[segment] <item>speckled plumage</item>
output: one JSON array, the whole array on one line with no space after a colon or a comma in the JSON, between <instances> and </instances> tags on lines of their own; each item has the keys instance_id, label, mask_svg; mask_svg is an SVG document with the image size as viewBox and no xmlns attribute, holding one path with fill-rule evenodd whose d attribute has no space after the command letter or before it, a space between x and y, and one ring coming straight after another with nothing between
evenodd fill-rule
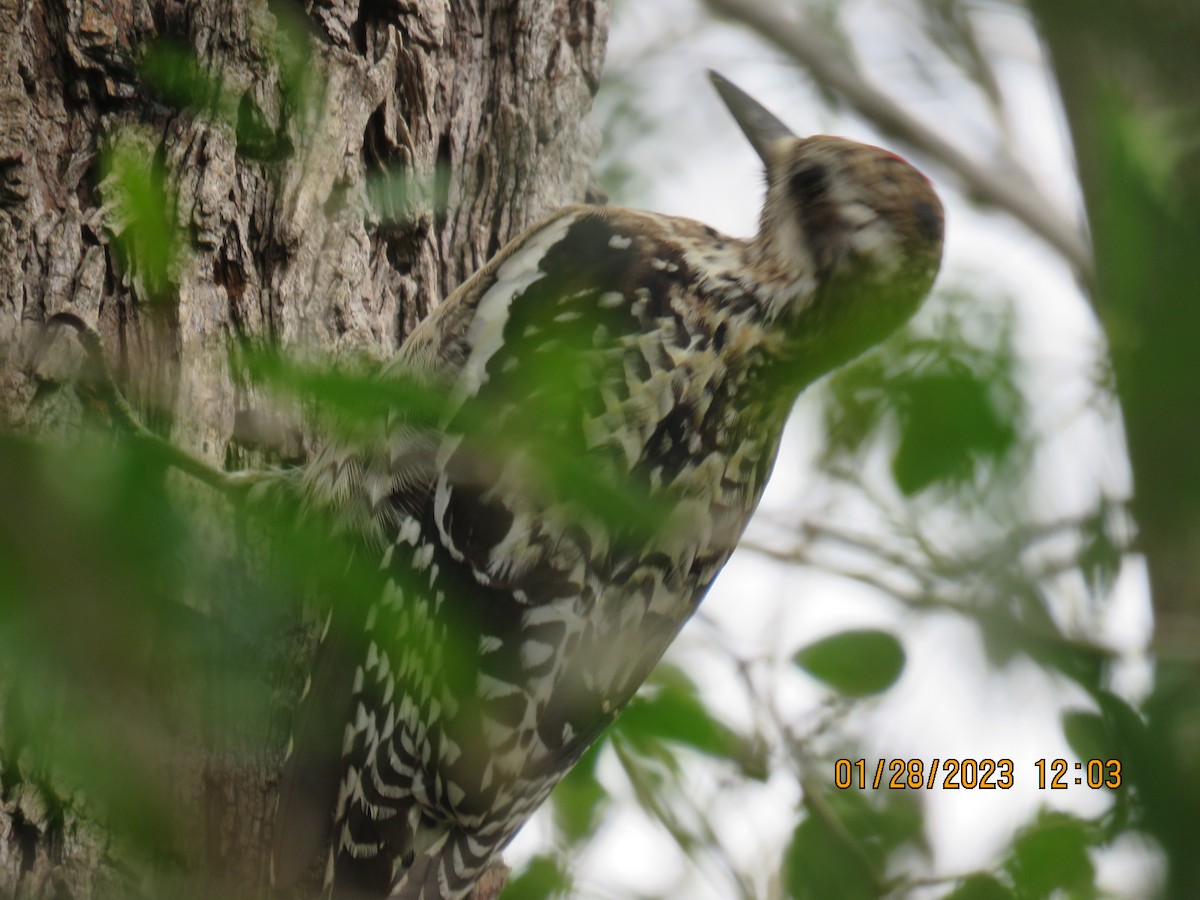
<instances>
[{"instance_id":1,"label":"speckled plumage","mask_svg":"<svg viewBox=\"0 0 1200 900\"><path fill-rule=\"evenodd\" d=\"M767 165L768 189L759 235L750 240L730 239L695 221L627 210L576 206L561 210L519 236L420 325L388 368L446 392L451 405L439 428L416 427L397 413L376 449L329 447L306 470L307 490L314 501L340 509L383 545L387 589L368 614L365 659L338 671L349 700L335 808L326 813L297 796L313 779L285 776L275 846L290 879L333 826L328 881L334 896L446 900L463 896L492 859L626 703L692 613L729 557L761 496L776 455L786 414L803 386L882 339L910 316L928 291L941 257L942 209L926 178L887 151L832 137L796 138L727 82L717 84ZM588 488L641 501L655 527L624 526L586 502Z\"/></svg>"}]
</instances>

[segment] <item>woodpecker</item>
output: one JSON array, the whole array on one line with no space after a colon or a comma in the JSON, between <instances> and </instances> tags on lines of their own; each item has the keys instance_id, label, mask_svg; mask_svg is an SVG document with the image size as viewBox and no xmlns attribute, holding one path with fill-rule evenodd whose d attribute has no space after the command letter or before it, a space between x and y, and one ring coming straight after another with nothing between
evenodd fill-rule
<instances>
[{"instance_id":1,"label":"woodpecker","mask_svg":"<svg viewBox=\"0 0 1200 900\"><path fill-rule=\"evenodd\" d=\"M766 195L757 236L737 240L693 220L618 208L573 206L561 209L515 238L414 330L386 370L445 392L447 409L436 427L395 411L377 448L331 446L317 455L304 474L307 492L321 502L349 510L382 545L383 594L369 609L355 654L319 663L305 702L345 716L331 742L298 732L284 771L274 833L273 877L287 885L329 846L325 888L333 897L447 900L463 897L560 780L619 713L694 611L733 551L762 494L776 456L786 416L802 388L882 340L913 315L929 291L940 264L944 212L928 178L892 152L835 136L794 136L774 115L720 75L710 73L717 91L765 165ZM621 515L606 515L583 495L634 498Z\"/></svg>"}]
</instances>

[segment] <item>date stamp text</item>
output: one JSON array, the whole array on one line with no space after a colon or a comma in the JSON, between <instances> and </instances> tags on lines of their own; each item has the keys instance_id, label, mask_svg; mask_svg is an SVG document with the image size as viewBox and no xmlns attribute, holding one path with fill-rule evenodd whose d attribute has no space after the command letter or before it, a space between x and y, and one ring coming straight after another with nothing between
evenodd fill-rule
<instances>
[{"instance_id":1,"label":"date stamp text","mask_svg":"<svg viewBox=\"0 0 1200 900\"><path fill-rule=\"evenodd\" d=\"M855 789L879 789L1008 790L1015 787L1019 776L1012 759L960 758L854 760L843 758L834 762L834 787L842 790ZM1117 789L1122 785L1121 761L1116 759L1091 759L1074 763L1064 759L1040 759L1035 762L1030 775L1035 777L1038 789L1064 790L1072 786Z\"/></svg>"}]
</instances>

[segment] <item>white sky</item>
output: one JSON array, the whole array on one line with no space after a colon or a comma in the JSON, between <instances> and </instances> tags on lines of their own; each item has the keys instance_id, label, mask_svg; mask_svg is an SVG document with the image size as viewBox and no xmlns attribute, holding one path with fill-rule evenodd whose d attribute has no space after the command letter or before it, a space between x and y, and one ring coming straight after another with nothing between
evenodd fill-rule
<instances>
[{"instance_id":1,"label":"white sky","mask_svg":"<svg viewBox=\"0 0 1200 900\"><path fill-rule=\"evenodd\" d=\"M1091 817L1107 807L1104 794L1073 786L1061 793L1037 790L1034 759L1072 758L1058 722L1064 708L1091 706L1080 688L1020 660L998 672L986 661L976 628L949 614L915 617L893 602L838 578L775 564L739 551L704 603L704 613L742 656L777 660L764 668L787 715L802 730L824 697L822 690L786 662L797 648L848 626L890 627L903 638L909 659L904 676L882 701L856 712L846 724L879 758L1011 758L1017 767L1015 791L924 791L925 826L937 871L962 872L992 864L1016 830L1044 805ZM738 236L754 233L762 194L760 164L709 86L704 70L714 67L768 106L800 133L835 133L872 143L888 143L860 119L826 111L806 78L742 30L709 20L693 0L618 3L611 34L608 69L637 95L637 108L662 125L650 130L613 128L605 144L635 176L636 206L691 217ZM1130 479L1115 411L1094 408L1093 375L1104 347L1085 299L1056 255L1009 218L970 207L948 174L916 155L911 160L932 177L947 208L947 238L941 284L968 286L981 296L1014 299L1025 390L1035 431L1044 437L1029 477L1035 514L1050 519L1090 510L1101 493L1126 497ZM625 801L578 865L580 895L606 897L656 896L724 900L732 888L715 867L687 862L667 835L640 813L614 759L605 759L600 768L606 784ZM1035 35L1022 18L997 5L980 5L984 42L997 61L1002 86L1021 115L1007 126L1042 195L1072 216L1080 206L1065 128ZM864 70L913 112L968 149L989 147L994 131L973 86L931 63L932 82L915 77L904 0L859 0L842 5ZM723 812L721 834L735 859L750 871L774 870L796 820L799 789L787 774L733 792L719 784L720 770L698 762L689 768L698 801ZM819 406L812 397L801 398L762 509L793 520L822 500L812 465ZM747 720L745 694L704 627L693 622L669 654L700 680L710 702L733 725ZM1147 641L1151 624L1144 572L1127 564L1103 619L1103 635L1133 653ZM1145 847L1127 842L1096 861L1114 896L1139 896L1153 876L1153 856ZM509 852L510 864L542 849L550 829L535 821ZM1120 686L1132 695L1146 690L1150 669L1135 655L1120 673ZM1067 611L1082 603L1067 583L1059 601ZM600 91L600 116L620 95ZM871 523L842 519L860 532Z\"/></svg>"}]
</instances>

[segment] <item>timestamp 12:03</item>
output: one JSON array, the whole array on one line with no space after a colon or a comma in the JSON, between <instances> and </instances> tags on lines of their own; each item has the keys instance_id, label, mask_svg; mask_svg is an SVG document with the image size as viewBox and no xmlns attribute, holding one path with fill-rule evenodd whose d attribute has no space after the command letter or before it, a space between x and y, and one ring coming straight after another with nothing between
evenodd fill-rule
<instances>
[{"instance_id":1,"label":"timestamp 12:03","mask_svg":"<svg viewBox=\"0 0 1200 900\"><path fill-rule=\"evenodd\" d=\"M944 790L1009 790L1017 785L1016 767L1011 759L968 758L900 759L879 759L872 765L865 759L843 759L834 761L834 786L839 789L932 789L939 787ZM1092 759L1073 763L1064 759L1043 759L1035 761L1038 789L1064 790L1071 786L1086 786L1091 789L1116 789L1122 786L1122 761L1115 759Z\"/></svg>"},{"instance_id":2,"label":"timestamp 12:03","mask_svg":"<svg viewBox=\"0 0 1200 900\"><path fill-rule=\"evenodd\" d=\"M1081 762L1072 763L1064 759L1047 760L1043 758L1035 762L1038 774L1038 789L1067 789L1070 785L1085 786L1096 790L1102 787L1115 789L1120 787L1122 783L1121 761L1116 759L1091 759Z\"/></svg>"}]
</instances>

